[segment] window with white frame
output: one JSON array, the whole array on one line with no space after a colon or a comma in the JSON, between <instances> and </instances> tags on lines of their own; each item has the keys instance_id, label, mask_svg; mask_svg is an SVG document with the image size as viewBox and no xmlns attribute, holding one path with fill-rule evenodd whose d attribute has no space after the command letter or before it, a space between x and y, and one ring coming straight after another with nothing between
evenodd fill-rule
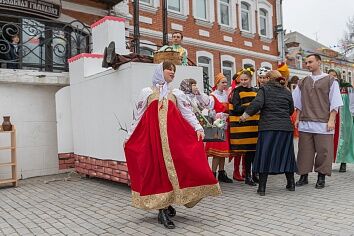
<instances>
[{"instance_id":1,"label":"window with white frame","mask_svg":"<svg viewBox=\"0 0 354 236\"><path fill-rule=\"evenodd\" d=\"M248 68L254 68L255 72L256 70L255 65L255 61L254 61L250 59L243 59L242 62L243 68L247 69ZM251 82L252 86L256 86L257 82L256 84L256 73L253 73L252 81Z\"/></svg>"},{"instance_id":2,"label":"window with white frame","mask_svg":"<svg viewBox=\"0 0 354 236\"><path fill-rule=\"evenodd\" d=\"M203 74L208 76L209 80L209 85L212 86L213 86L212 73L212 62L211 58L205 56L201 56L199 57L198 58L198 66L202 67L203 69Z\"/></svg>"},{"instance_id":3,"label":"window with white frame","mask_svg":"<svg viewBox=\"0 0 354 236\"><path fill-rule=\"evenodd\" d=\"M268 34L268 12L264 9L260 9L259 14L259 19L260 23L259 21L260 27L260 35L265 36L269 35Z\"/></svg>"},{"instance_id":4,"label":"window with white frame","mask_svg":"<svg viewBox=\"0 0 354 236\"><path fill-rule=\"evenodd\" d=\"M246 31L251 32L251 6L247 3L245 2L241 2L241 30L242 30Z\"/></svg>"},{"instance_id":5,"label":"window with white frame","mask_svg":"<svg viewBox=\"0 0 354 236\"><path fill-rule=\"evenodd\" d=\"M302 55L298 54L297 53L295 62L296 66L297 69L302 69L303 63L303 59Z\"/></svg>"},{"instance_id":6,"label":"window with white frame","mask_svg":"<svg viewBox=\"0 0 354 236\"><path fill-rule=\"evenodd\" d=\"M273 12L273 5L269 2L271 1L263 0L258 0L258 32L261 37L271 39L269 38L273 38L272 22Z\"/></svg>"},{"instance_id":7,"label":"window with white frame","mask_svg":"<svg viewBox=\"0 0 354 236\"><path fill-rule=\"evenodd\" d=\"M147 5L152 6L153 4L153 0L140 0L141 3Z\"/></svg>"},{"instance_id":8,"label":"window with white frame","mask_svg":"<svg viewBox=\"0 0 354 236\"><path fill-rule=\"evenodd\" d=\"M168 10L174 11L175 12L182 13L182 7L183 3L182 1L184 0L168 0Z\"/></svg>"},{"instance_id":9,"label":"window with white frame","mask_svg":"<svg viewBox=\"0 0 354 236\"><path fill-rule=\"evenodd\" d=\"M345 82L346 80L346 71L344 70L342 70L342 78Z\"/></svg>"},{"instance_id":10,"label":"window with white frame","mask_svg":"<svg viewBox=\"0 0 354 236\"><path fill-rule=\"evenodd\" d=\"M208 0L195 0L196 2L195 8L196 6L195 13L195 17L199 19L207 20L209 19L208 12L209 12L208 5Z\"/></svg>"},{"instance_id":11,"label":"window with white frame","mask_svg":"<svg viewBox=\"0 0 354 236\"><path fill-rule=\"evenodd\" d=\"M348 81L351 85L352 81L352 72L350 71L348 71Z\"/></svg>"},{"instance_id":12,"label":"window with white frame","mask_svg":"<svg viewBox=\"0 0 354 236\"><path fill-rule=\"evenodd\" d=\"M222 71L223 75L227 78L228 86L232 85L231 84L231 80L234 73L234 63L230 61L222 61Z\"/></svg>"},{"instance_id":13,"label":"window with white frame","mask_svg":"<svg viewBox=\"0 0 354 236\"><path fill-rule=\"evenodd\" d=\"M231 5L230 1L232 0L219 0L219 22L221 25L230 26L231 26Z\"/></svg>"}]
</instances>

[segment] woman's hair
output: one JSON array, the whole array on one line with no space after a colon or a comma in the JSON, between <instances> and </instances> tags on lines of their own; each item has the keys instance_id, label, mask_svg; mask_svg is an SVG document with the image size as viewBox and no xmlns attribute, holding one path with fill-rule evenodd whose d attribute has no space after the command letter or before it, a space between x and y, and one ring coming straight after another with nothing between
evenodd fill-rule
<instances>
[{"instance_id":1,"label":"woman's hair","mask_svg":"<svg viewBox=\"0 0 354 236\"><path fill-rule=\"evenodd\" d=\"M266 77L267 77L271 80L277 81L278 82L282 85L285 85L286 84L286 80L278 70L272 70L268 72L267 71Z\"/></svg>"},{"instance_id":2,"label":"woman's hair","mask_svg":"<svg viewBox=\"0 0 354 236\"><path fill-rule=\"evenodd\" d=\"M256 70L252 67L248 67L250 68L242 69L242 70L240 74L240 75L244 74L247 75L251 80L253 75L255 71Z\"/></svg>"},{"instance_id":3,"label":"woman's hair","mask_svg":"<svg viewBox=\"0 0 354 236\"><path fill-rule=\"evenodd\" d=\"M175 72L176 71L176 67L175 64L170 61L164 61L163 64L163 70L167 69L171 69Z\"/></svg>"},{"instance_id":4,"label":"woman's hair","mask_svg":"<svg viewBox=\"0 0 354 236\"><path fill-rule=\"evenodd\" d=\"M188 79L189 81L190 86L194 84L197 84L197 81L194 79L190 78Z\"/></svg>"},{"instance_id":5,"label":"woman's hair","mask_svg":"<svg viewBox=\"0 0 354 236\"><path fill-rule=\"evenodd\" d=\"M336 69L333 68L329 69L327 73L329 74L330 72L334 72L337 76L338 79L341 79L341 74L339 69Z\"/></svg>"}]
</instances>

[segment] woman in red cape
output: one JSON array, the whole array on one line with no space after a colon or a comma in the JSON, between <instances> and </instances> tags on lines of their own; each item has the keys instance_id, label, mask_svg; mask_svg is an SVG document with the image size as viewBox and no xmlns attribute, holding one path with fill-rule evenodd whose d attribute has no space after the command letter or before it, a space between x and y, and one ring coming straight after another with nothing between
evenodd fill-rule
<instances>
[{"instance_id":1,"label":"woman in red cape","mask_svg":"<svg viewBox=\"0 0 354 236\"><path fill-rule=\"evenodd\" d=\"M216 196L221 193L220 186L211 171L205 154L202 140L204 135L203 130L194 114L190 109L190 105L182 91L178 90L168 91L168 83L173 81L176 66L168 61L158 65L153 75L153 87L143 89L134 111L134 119L132 128L125 143L125 153L131 182L132 198L132 203L134 207L148 210L153 209L159 210L158 221L167 228L171 229L176 227L170 218L177 213L171 205L175 204L193 207L203 198L209 196Z\"/></svg>"},{"instance_id":2,"label":"woman in red cape","mask_svg":"<svg viewBox=\"0 0 354 236\"><path fill-rule=\"evenodd\" d=\"M211 94L211 105L212 109L216 114L221 116L226 121L227 125L227 129L225 132L225 141L221 142L206 142L205 149L208 156L212 157L212 170L215 177L217 175L219 182L232 183L233 181L227 175L225 168L225 159L230 157L229 133L228 130L228 94L226 90L227 88L227 78L220 72L215 79L215 85Z\"/></svg>"}]
</instances>

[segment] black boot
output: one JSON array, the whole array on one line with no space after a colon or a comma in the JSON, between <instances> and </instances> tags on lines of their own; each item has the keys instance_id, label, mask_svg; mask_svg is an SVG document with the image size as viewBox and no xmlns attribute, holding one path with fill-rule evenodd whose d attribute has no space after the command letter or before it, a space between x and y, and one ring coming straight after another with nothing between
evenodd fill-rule
<instances>
[{"instance_id":1,"label":"black boot","mask_svg":"<svg viewBox=\"0 0 354 236\"><path fill-rule=\"evenodd\" d=\"M258 174L256 173L252 173L252 178L253 182L258 183L259 183L259 181Z\"/></svg>"},{"instance_id":2,"label":"black boot","mask_svg":"<svg viewBox=\"0 0 354 236\"><path fill-rule=\"evenodd\" d=\"M256 186L257 185L253 180L250 173L246 173L245 180L245 184L247 184L251 186Z\"/></svg>"},{"instance_id":3,"label":"black boot","mask_svg":"<svg viewBox=\"0 0 354 236\"><path fill-rule=\"evenodd\" d=\"M304 174L306 175L301 175L299 180L296 182L296 186L302 186L308 184L308 174Z\"/></svg>"},{"instance_id":4,"label":"black boot","mask_svg":"<svg viewBox=\"0 0 354 236\"><path fill-rule=\"evenodd\" d=\"M259 184L257 192L260 196L265 196L266 185L267 181L268 175L267 173L260 173L259 176Z\"/></svg>"},{"instance_id":5,"label":"black boot","mask_svg":"<svg viewBox=\"0 0 354 236\"><path fill-rule=\"evenodd\" d=\"M107 46L106 48L105 46L103 59L102 64L103 69L104 68L108 68L109 66L107 60Z\"/></svg>"},{"instance_id":6,"label":"black boot","mask_svg":"<svg viewBox=\"0 0 354 236\"><path fill-rule=\"evenodd\" d=\"M318 178L315 188L320 189L324 188L325 186L325 174L318 173Z\"/></svg>"},{"instance_id":7,"label":"black boot","mask_svg":"<svg viewBox=\"0 0 354 236\"><path fill-rule=\"evenodd\" d=\"M286 189L290 191L295 191L295 184L294 173L292 172L288 172L290 173L285 173L287 181Z\"/></svg>"},{"instance_id":8,"label":"black boot","mask_svg":"<svg viewBox=\"0 0 354 236\"><path fill-rule=\"evenodd\" d=\"M174 229L175 227L174 223L170 220L167 212L167 209L160 209L159 212L158 217L158 221L159 223L164 225L164 227L170 229Z\"/></svg>"},{"instance_id":9,"label":"black boot","mask_svg":"<svg viewBox=\"0 0 354 236\"><path fill-rule=\"evenodd\" d=\"M173 217L177 214L176 213L175 207L174 209L171 205L167 208L168 216Z\"/></svg>"},{"instance_id":10,"label":"black boot","mask_svg":"<svg viewBox=\"0 0 354 236\"><path fill-rule=\"evenodd\" d=\"M339 172L346 172L346 163L341 163L340 167Z\"/></svg>"},{"instance_id":11,"label":"black boot","mask_svg":"<svg viewBox=\"0 0 354 236\"><path fill-rule=\"evenodd\" d=\"M107 55L106 59L107 63L111 65L113 63L116 56L115 49L115 42L113 41L111 42L110 43L107 49Z\"/></svg>"},{"instance_id":12,"label":"black boot","mask_svg":"<svg viewBox=\"0 0 354 236\"><path fill-rule=\"evenodd\" d=\"M219 182L232 183L233 183L233 180L229 178L228 177L226 172L224 171L226 170L219 170L218 173L218 178Z\"/></svg>"}]
</instances>

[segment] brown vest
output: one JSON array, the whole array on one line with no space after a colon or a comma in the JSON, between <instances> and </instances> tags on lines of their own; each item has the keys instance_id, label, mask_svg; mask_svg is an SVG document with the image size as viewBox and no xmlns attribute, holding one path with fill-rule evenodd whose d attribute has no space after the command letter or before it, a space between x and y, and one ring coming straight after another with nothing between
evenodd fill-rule
<instances>
[{"instance_id":1,"label":"brown vest","mask_svg":"<svg viewBox=\"0 0 354 236\"><path fill-rule=\"evenodd\" d=\"M307 121L320 122L327 123L329 119L330 113L330 104L329 97L330 89L334 81L334 77L326 76L320 79L315 82L310 76L309 76L299 81L299 87L301 91L301 97L302 109L300 117L300 121Z\"/></svg>"}]
</instances>

